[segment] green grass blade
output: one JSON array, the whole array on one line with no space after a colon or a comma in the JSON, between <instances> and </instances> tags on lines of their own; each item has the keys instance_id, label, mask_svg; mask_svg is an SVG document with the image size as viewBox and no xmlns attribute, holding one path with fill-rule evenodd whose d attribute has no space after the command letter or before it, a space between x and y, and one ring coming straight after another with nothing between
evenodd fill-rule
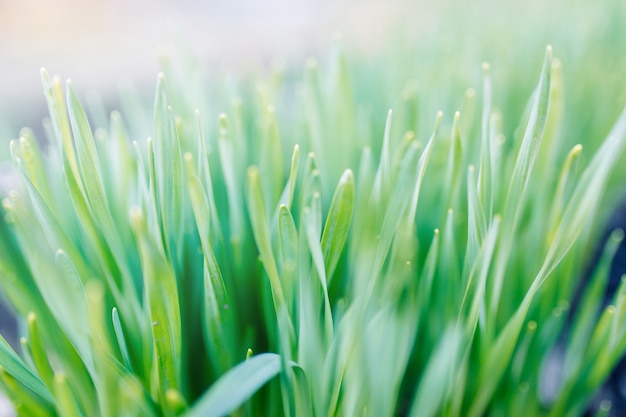
<instances>
[{"instance_id":1,"label":"green grass blade","mask_svg":"<svg viewBox=\"0 0 626 417\"><path fill-rule=\"evenodd\" d=\"M158 214L164 247L170 258L178 255L175 250L176 242L180 240L181 226L183 218L182 206L183 198L183 182L180 140L176 128L173 114L168 102L164 75L160 74L158 78L155 96L154 117L154 185L156 194Z\"/></svg>"},{"instance_id":2,"label":"green grass blade","mask_svg":"<svg viewBox=\"0 0 626 417\"><path fill-rule=\"evenodd\" d=\"M247 203L254 236L263 264L270 281L276 311L286 306L285 296L281 285L275 258L273 254L270 236L269 224L261 189L259 170L255 167L250 167L247 172L248 182Z\"/></svg>"},{"instance_id":3,"label":"green grass blade","mask_svg":"<svg viewBox=\"0 0 626 417\"><path fill-rule=\"evenodd\" d=\"M120 289L125 295L126 302L132 305L136 303L136 286L132 279L128 264L127 253L123 250L124 246L117 229L118 225L113 219L106 195L97 151L91 129L84 110L73 89L72 84L67 82L68 110L76 148L81 176L75 178L78 186L82 191L84 201L90 216L82 221L87 222L92 222L97 231L94 231L94 241L100 241L100 232L107 244L105 248L103 244L101 250L112 253L113 259L105 259L106 268L113 276L120 275L119 280ZM72 180L70 175L67 180Z\"/></svg>"},{"instance_id":4,"label":"green grass blade","mask_svg":"<svg viewBox=\"0 0 626 417\"><path fill-rule=\"evenodd\" d=\"M281 267L281 280L289 310L293 316L295 312L297 299L297 285L298 257L298 234L293 217L288 207L284 204L279 207L278 218L278 227Z\"/></svg>"},{"instance_id":5,"label":"green grass blade","mask_svg":"<svg viewBox=\"0 0 626 417\"><path fill-rule=\"evenodd\" d=\"M82 417L84 413L82 413L67 379L63 373L59 372L54 375L54 382L53 391L56 399L57 409L59 415L70 417Z\"/></svg>"},{"instance_id":6,"label":"green grass blade","mask_svg":"<svg viewBox=\"0 0 626 417\"><path fill-rule=\"evenodd\" d=\"M33 393L30 389L26 387L9 373L6 372L4 368L0 365L0 386L8 395L12 402L15 409L20 416L45 417L51 417L55 416L53 405L44 401Z\"/></svg>"},{"instance_id":7,"label":"green grass blade","mask_svg":"<svg viewBox=\"0 0 626 417\"><path fill-rule=\"evenodd\" d=\"M147 231L145 222L141 214L136 210L131 213L132 225L138 242L144 279L145 290L152 332L152 340L154 348L154 364L158 377L158 391L161 404L165 406L165 395L171 389L178 389L180 385L181 320L177 284L173 269L167 260L159 245Z\"/></svg>"},{"instance_id":8,"label":"green grass blade","mask_svg":"<svg viewBox=\"0 0 626 417\"><path fill-rule=\"evenodd\" d=\"M77 158L73 143L70 125L63 96L60 80L56 78L51 80L46 70L41 68L41 77L51 119L52 125L59 148L63 149L63 153L67 156L67 162L72 174L75 178L79 178L79 171Z\"/></svg>"},{"instance_id":9,"label":"green grass blade","mask_svg":"<svg viewBox=\"0 0 626 417\"><path fill-rule=\"evenodd\" d=\"M321 241L321 246L326 270L326 274L329 284L331 280L347 239L354 208L355 192L354 177L351 170L346 170L340 179L334 194L324 228Z\"/></svg>"},{"instance_id":10,"label":"green grass blade","mask_svg":"<svg viewBox=\"0 0 626 417\"><path fill-rule=\"evenodd\" d=\"M414 221L416 214L423 180L430 158L435 141L437 137L443 116L443 112L439 111L436 116L434 128L432 133L417 163L417 172L415 184L412 191L409 208L408 207L407 216L410 222Z\"/></svg>"},{"instance_id":11,"label":"green grass blade","mask_svg":"<svg viewBox=\"0 0 626 417\"><path fill-rule=\"evenodd\" d=\"M243 212L243 203L240 190L241 185L241 181L237 174L238 155L236 153L228 120L225 114L219 116L218 129L218 148L220 159L229 205L229 214L231 234L231 239L243 239L245 222Z\"/></svg>"},{"instance_id":12,"label":"green grass blade","mask_svg":"<svg viewBox=\"0 0 626 417\"><path fill-rule=\"evenodd\" d=\"M307 207L303 212L304 231L309 250L311 254L315 273L313 274L319 278L322 289L324 308L323 322L324 322L325 339L328 343L332 338L333 332L332 317L329 297L328 292L328 284L324 266L324 261L322 249L319 239L319 216L315 214L321 210L319 193L315 193L312 200L313 206L317 206L317 209L313 208L311 209Z\"/></svg>"},{"instance_id":13,"label":"green grass blade","mask_svg":"<svg viewBox=\"0 0 626 417\"><path fill-rule=\"evenodd\" d=\"M207 149L200 119L199 112L196 110L196 117L198 133L198 151L197 156L198 160L197 169L197 176L206 187L210 210L211 215L212 235L222 240L222 234L220 218L217 208L213 186L213 182L209 162L209 155ZM183 163L186 164L186 155L183 155ZM236 228L231 231L231 233L238 233Z\"/></svg>"},{"instance_id":14,"label":"green grass blade","mask_svg":"<svg viewBox=\"0 0 626 417\"><path fill-rule=\"evenodd\" d=\"M456 367L459 356L462 350L462 339L458 333L448 330L444 334L440 342L434 351L423 374L415 395L409 415L411 417L428 417L437 415L438 410L442 409L444 400L447 394L452 392L451 377Z\"/></svg>"},{"instance_id":15,"label":"green grass blade","mask_svg":"<svg viewBox=\"0 0 626 417\"><path fill-rule=\"evenodd\" d=\"M228 415L237 409L257 391L270 380L279 374L281 370L281 360L279 355L268 353L254 356L233 368L212 385L202 396L190 410L185 413L182 417L222 417Z\"/></svg>"},{"instance_id":16,"label":"green grass blade","mask_svg":"<svg viewBox=\"0 0 626 417\"><path fill-rule=\"evenodd\" d=\"M542 140L548 116L552 68L552 49L549 45L546 50L540 79L536 91L527 125L525 129L521 145L513 171L507 197L503 220L503 230L502 253L496 266L488 308L491 316L496 316L504 281L506 262L513 247L513 237L518 226L529 181Z\"/></svg>"},{"instance_id":17,"label":"green grass blade","mask_svg":"<svg viewBox=\"0 0 626 417\"><path fill-rule=\"evenodd\" d=\"M107 326L105 300L105 294L103 285L97 281L90 281L87 285L85 289L89 303L89 313L88 317L91 330L90 341L93 354L94 366L95 371L93 378L97 393L99 402L99 411L103 417L112 417L117 415L119 407L119 399L117 387L119 382L120 371L121 365L118 364L116 356L113 351L113 345Z\"/></svg>"},{"instance_id":18,"label":"green grass blade","mask_svg":"<svg viewBox=\"0 0 626 417\"><path fill-rule=\"evenodd\" d=\"M593 214L602 195L610 175L626 146L626 108L622 113L609 134L583 173L561 217L551 245L539 275L541 283L550 274L570 249L585 225Z\"/></svg>"},{"instance_id":19,"label":"green grass blade","mask_svg":"<svg viewBox=\"0 0 626 417\"><path fill-rule=\"evenodd\" d=\"M563 208L565 196L565 192L568 185L573 181L572 174L583 150L582 146L579 144L573 147L568 154L562 166L550 213L550 222L549 233L547 233L547 247L551 244L558 226L558 221L563 214Z\"/></svg>"},{"instance_id":20,"label":"green grass blade","mask_svg":"<svg viewBox=\"0 0 626 417\"><path fill-rule=\"evenodd\" d=\"M469 335L473 335L477 326L481 309L483 309L486 301L485 297L486 283L489 270L492 263L495 249L500 227L500 217L496 216L484 240L478 253L476 261L471 271L466 287L461 306L459 311L458 322L466 326Z\"/></svg>"},{"instance_id":21,"label":"green grass blade","mask_svg":"<svg viewBox=\"0 0 626 417\"><path fill-rule=\"evenodd\" d=\"M267 212L272 212L280 197L283 186L283 178L282 155L279 133L275 113L273 106L268 106L262 116L262 125L263 123L262 136L263 143L261 150L259 165L259 169L262 174L261 181L264 190L266 203L266 208Z\"/></svg>"},{"instance_id":22,"label":"green grass blade","mask_svg":"<svg viewBox=\"0 0 626 417\"><path fill-rule=\"evenodd\" d=\"M495 168L493 165L493 157L495 145L492 140L489 130L489 123L492 113L492 85L490 73L490 65L487 63L483 63L483 108L481 120L481 158L478 176L478 188L483 208L485 209L487 218L491 219L493 213L494 191L495 193L494 184Z\"/></svg>"},{"instance_id":23,"label":"green grass blade","mask_svg":"<svg viewBox=\"0 0 626 417\"><path fill-rule=\"evenodd\" d=\"M205 337L208 349L212 353L210 360L220 375L233 365L233 356L230 348L232 341L229 335L232 318L230 302L220 269L213 250L213 244L210 240L212 225L210 215L209 198L196 174L191 154L185 154L185 163L188 191L197 228L200 235L201 244L204 257L204 300L202 307L204 311Z\"/></svg>"},{"instance_id":24,"label":"green grass blade","mask_svg":"<svg viewBox=\"0 0 626 417\"><path fill-rule=\"evenodd\" d=\"M445 207L450 208L456 207L459 198L463 170L462 165L464 158L461 135L461 130L460 113L457 111L454 115L453 124L451 131L450 144L446 166L445 181L444 183L450 188L446 190L447 195L446 197L447 203Z\"/></svg>"},{"instance_id":25,"label":"green grass blade","mask_svg":"<svg viewBox=\"0 0 626 417\"><path fill-rule=\"evenodd\" d=\"M40 398L42 402L50 404L55 402L50 392L41 379L32 372L22 361L2 336L0 336L0 362L2 365L3 371L9 375L25 388L31 391L35 395Z\"/></svg>"},{"instance_id":26,"label":"green grass blade","mask_svg":"<svg viewBox=\"0 0 626 417\"><path fill-rule=\"evenodd\" d=\"M155 412L155 406L150 399L140 381L135 377L129 374L121 376L119 383L120 404L119 417L132 417L141 416L152 417L162 414Z\"/></svg>"},{"instance_id":27,"label":"green grass blade","mask_svg":"<svg viewBox=\"0 0 626 417\"><path fill-rule=\"evenodd\" d=\"M52 390L53 384L54 372L51 366L40 330L38 321L35 313L30 313L27 318L27 323L31 356L36 369L39 376L48 388Z\"/></svg>"},{"instance_id":28,"label":"green grass blade","mask_svg":"<svg viewBox=\"0 0 626 417\"><path fill-rule=\"evenodd\" d=\"M117 308L114 307L112 310L112 314L111 316L113 328L115 335L118 347L120 351L124 365L125 365L128 371L132 372L133 370L128 349L126 342L126 339L124 335L124 331L122 326Z\"/></svg>"},{"instance_id":29,"label":"green grass blade","mask_svg":"<svg viewBox=\"0 0 626 417\"><path fill-rule=\"evenodd\" d=\"M392 175L391 168L390 141L392 117L392 111L389 110L386 121L379 164L374 182L372 195L375 202L385 201L391 187L391 177Z\"/></svg>"}]
</instances>

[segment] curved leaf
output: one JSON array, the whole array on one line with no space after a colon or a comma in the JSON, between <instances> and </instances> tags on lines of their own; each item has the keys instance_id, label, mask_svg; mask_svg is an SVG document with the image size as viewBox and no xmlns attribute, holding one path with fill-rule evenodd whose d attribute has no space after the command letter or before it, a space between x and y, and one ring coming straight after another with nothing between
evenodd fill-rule
<instances>
[{"instance_id":1,"label":"curved leaf","mask_svg":"<svg viewBox=\"0 0 626 417\"><path fill-rule=\"evenodd\" d=\"M233 368L212 385L190 410L182 416L187 417L219 417L227 415L235 410L271 379L281 372L281 359L278 354L266 353L255 356Z\"/></svg>"}]
</instances>

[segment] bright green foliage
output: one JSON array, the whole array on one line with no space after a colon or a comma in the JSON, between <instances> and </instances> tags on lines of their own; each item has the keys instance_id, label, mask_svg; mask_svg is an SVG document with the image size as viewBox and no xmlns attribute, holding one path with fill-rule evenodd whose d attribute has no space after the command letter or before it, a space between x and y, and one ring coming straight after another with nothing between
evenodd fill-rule
<instances>
[{"instance_id":1,"label":"bright green foliage","mask_svg":"<svg viewBox=\"0 0 626 417\"><path fill-rule=\"evenodd\" d=\"M579 122L566 115L564 70L548 46L541 67L525 70L537 75L536 89L525 91L529 103L501 100L489 65L483 65L481 101L474 90L454 91L460 112L446 101L441 112L422 111L422 89L411 80L403 92L377 90L364 81L366 65L351 70L340 48L335 47L327 77L311 59L301 82L290 72L276 74L268 84L220 86L222 93L199 98L194 94L209 87L201 82L193 92L176 80L178 73L168 65L158 77L152 127L146 126L146 110L132 98L122 99L128 119L114 111L108 125L93 128L71 84L41 74L49 110L49 142L43 147L27 129L11 145L11 156L22 181L4 200L0 231L0 284L16 311L27 320L20 355L0 339L0 387L11 398L18 413L25 416L278 416L389 416L578 415L626 350L626 286L622 285L612 305L595 319L609 261L624 234L614 234L569 338L563 383L551 404L541 403L542 364L561 332L567 306L594 234L591 226L607 188L624 172L618 163L626 145L626 112L622 113L605 140L575 136L594 151L567 142L562 132L574 131ZM363 103L369 99L389 103L381 94L395 94L387 118ZM193 64L185 63L181 79L192 79ZM585 133L606 134L609 125ZM391 77L387 66L378 69L382 77Z\"/></svg>"}]
</instances>

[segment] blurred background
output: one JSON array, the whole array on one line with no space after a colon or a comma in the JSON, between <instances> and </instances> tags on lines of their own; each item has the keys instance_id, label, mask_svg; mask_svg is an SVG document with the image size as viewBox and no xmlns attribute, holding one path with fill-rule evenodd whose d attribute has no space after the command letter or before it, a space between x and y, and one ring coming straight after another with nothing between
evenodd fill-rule
<instances>
[{"instance_id":1,"label":"blurred background","mask_svg":"<svg viewBox=\"0 0 626 417\"><path fill-rule=\"evenodd\" d=\"M327 49L335 32L340 30L349 41L368 48L382 41L403 8L402 2L377 2L369 0L357 2L321 0L243 0L221 1L114 0L100 1L78 0L0 0L0 120L2 139L16 136L20 127L37 123L46 113L39 75L41 66L63 78L71 78L79 91L96 91L105 97L113 95L119 82L131 81L143 88L153 88L159 67L159 58L178 43L184 43L200 62L212 68L230 69L261 65L275 59L301 59Z\"/></svg>"},{"instance_id":2,"label":"blurred background","mask_svg":"<svg viewBox=\"0 0 626 417\"><path fill-rule=\"evenodd\" d=\"M389 0L234 0L229 1L169 0L0 0L0 160L7 156L8 147L1 144L17 136L21 127L30 126L37 131L46 112L39 74L41 66L64 79L71 78L82 97L96 93L107 103L115 102L120 84L133 83L150 98L162 57L175 51L190 55L209 73L239 72L268 67L279 61L303 72L305 58L310 56L325 57L336 33L340 33L350 63L369 62L375 67L388 60L394 80L370 79L373 85L397 95L411 77L428 86L433 95L424 99L430 113L445 107L468 87L480 88L481 62L488 61L492 63L495 100L515 101L503 96L498 86L513 78L519 80L514 93L526 98L533 87L546 44L551 44L563 63L565 80L571 84L569 103L594 94L603 100L597 111L603 123L614 119L626 100L620 70L626 68L621 27L626 18L626 1L604 0L601 6L581 0L505 2L493 0L461 1ZM381 100L380 96L367 98L376 102L373 109L385 113L392 100ZM518 119L517 115L504 121L509 132L516 127ZM367 74L367 65L361 65L361 77L375 77L374 72Z\"/></svg>"}]
</instances>

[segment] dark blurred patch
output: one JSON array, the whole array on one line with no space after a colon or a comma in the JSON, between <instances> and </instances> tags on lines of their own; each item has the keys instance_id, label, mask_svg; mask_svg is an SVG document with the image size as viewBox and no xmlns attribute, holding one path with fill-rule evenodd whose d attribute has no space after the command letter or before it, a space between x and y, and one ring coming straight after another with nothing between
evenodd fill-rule
<instances>
[{"instance_id":1,"label":"dark blurred patch","mask_svg":"<svg viewBox=\"0 0 626 417\"><path fill-rule=\"evenodd\" d=\"M547 356L542 368L540 395L542 402L548 410L557 396L563 382L565 353L571 326L577 314L593 276L599 264L609 238L615 230L626 231L626 200L625 198L613 213L594 250L585 270L581 276L571 301L566 323L558 342ZM588 417L600 414L610 417L626 416L626 355L617 364L608 378L589 403L583 416ZM597 306L597 315L598 319L604 309L613 301L615 294L619 288L622 278L626 273L626 238L618 246L610 265L608 280L601 304ZM611 403L610 411L606 414L600 413L601 408L607 401Z\"/></svg>"},{"instance_id":2,"label":"dark blurred patch","mask_svg":"<svg viewBox=\"0 0 626 417\"><path fill-rule=\"evenodd\" d=\"M612 417L626 416L626 355L616 366L608 379L593 399L584 415L589 416L596 415L603 401L610 401L612 405L608 415ZM618 229L626 231L626 199L615 210L596 248L588 267L581 279L573 297L568 317L568 328L577 311L590 280L599 262L607 242L612 233ZM626 274L626 239L624 239L619 246L611 263L608 283L603 297L602 304L598 310L598 315L611 303L624 275Z\"/></svg>"},{"instance_id":3,"label":"dark blurred patch","mask_svg":"<svg viewBox=\"0 0 626 417\"><path fill-rule=\"evenodd\" d=\"M614 231L620 229L626 232L626 200L623 200L614 212L601 238L596 247L590 262L578 285L572 300L568 321L570 322L579 305L590 280L599 262L609 238ZM619 246L613 259L610 268L609 281L607 285L600 311L609 305L613 299L615 293L620 285L622 276L626 273L626 239L624 239Z\"/></svg>"},{"instance_id":4,"label":"dark blurred patch","mask_svg":"<svg viewBox=\"0 0 626 417\"><path fill-rule=\"evenodd\" d=\"M0 288L0 333L15 349L18 343L17 328L15 315L12 310L8 306ZM0 164L0 200L12 190L14 190L19 186L18 175L10 162L2 161ZM0 245L3 256L11 256L6 246ZM4 228L5 224L4 217L0 218L0 227ZM5 216L3 210L0 214L0 216Z\"/></svg>"},{"instance_id":5,"label":"dark blurred patch","mask_svg":"<svg viewBox=\"0 0 626 417\"><path fill-rule=\"evenodd\" d=\"M0 334L12 345L14 349L17 349L18 341L18 336L16 320L14 313L5 304L3 300L0 300Z\"/></svg>"}]
</instances>

